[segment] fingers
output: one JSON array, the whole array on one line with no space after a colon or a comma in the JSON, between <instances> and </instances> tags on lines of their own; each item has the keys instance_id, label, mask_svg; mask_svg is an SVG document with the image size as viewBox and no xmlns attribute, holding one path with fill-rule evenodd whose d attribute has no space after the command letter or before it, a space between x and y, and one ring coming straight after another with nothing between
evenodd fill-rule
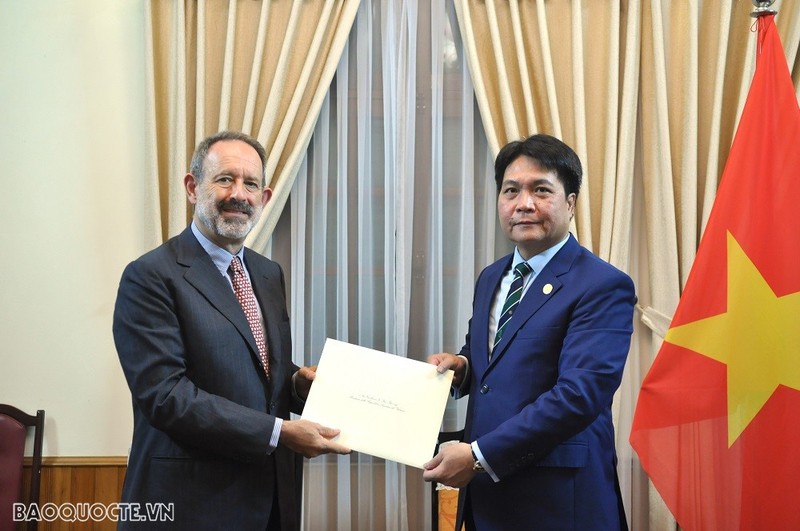
<instances>
[{"instance_id":1,"label":"fingers","mask_svg":"<svg viewBox=\"0 0 800 531\"><path fill-rule=\"evenodd\" d=\"M434 458L427 462L423 466L423 480L428 482L437 481L439 480L439 475L436 469L442 461L442 454L438 453Z\"/></svg>"},{"instance_id":2,"label":"fingers","mask_svg":"<svg viewBox=\"0 0 800 531\"><path fill-rule=\"evenodd\" d=\"M301 367L297 372L298 376L308 381L312 381L315 379L317 366L309 366Z\"/></svg>"},{"instance_id":3,"label":"fingers","mask_svg":"<svg viewBox=\"0 0 800 531\"><path fill-rule=\"evenodd\" d=\"M321 439L319 443L319 449L314 449L315 455L311 456L314 457L324 454L334 454L345 455L350 454L352 450L350 448L343 445L332 440L340 434L340 430L316 424L313 425Z\"/></svg>"},{"instance_id":4,"label":"fingers","mask_svg":"<svg viewBox=\"0 0 800 531\"><path fill-rule=\"evenodd\" d=\"M317 432L322 436L327 439L332 439L340 434L340 430L316 424Z\"/></svg>"},{"instance_id":5,"label":"fingers","mask_svg":"<svg viewBox=\"0 0 800 531\"><path fill-rule=\"evenodd\" d=\"M296 371L292 379L295 391L301 399L306 400L310 391L313 382L316 376L316 366L312 366L310 367L302 367Z\"/></svg>"},{"instance_id":6,"label":"fingers","mask_svg":"<svg viewBox=\"0 0 800 531\"><path fill-rule=\"evenodd\" d=\"M437 366L442 362L443 358L446 355L443 353L438 353L440 354L435 354L428 356L427 361L429 363Z\"/></svg>"},{"instance_id":7,"label":"fingers","mask_svg":"<svg viewBox=\"0 0 800 531\"><path fill-rule=\"evenodd\" d=\"M429 356L427 359L427 362L437 366L437 373L445 373L448 369L452 369L457 364L458 358L452 354L444 353L440 353Z\"/></svg>"},{"instance_id":8,"label":"fingers","mask_svg":"<svg viewBox=\"0 0 800 531\"><path fill-rule=\"evenodd\" d=\"M474 477L475 472L472 468L472 457L470 445L462 442L455 445L451 445L444 448L430 461L423 465L423 479L426 481L435 481L453 487L463 487Z\"/></svg>"},{"instance_id":9,"label":"fingers","mask_svg":"<svg viewBox=\"0 0 800 531\"><path fill-rule=\"evenodd\" d=\"M438 466L442 462L443 458L443 454L440 452L429 461L423 465L424 470L431 470Z\"/></svg>"},{"instance_id":10,"label":"fingers","mask_svg":"<svg viewBox=\"0 0 800 531\"><path fill-rule=\"evenodd\" d=\"M324 453L332 453L342 455L346 455L351 453L352 451L351 449L345 446L338 443L333 442L329 442L326 448Z\"/></svg>"},{"instance_id":11,"label":"fingers","mask_svg":"<svg viewBox=\"0 0 800 531\"><path fill-rule=\"evenodd\" d=\"M334 453L342 455L348 454L352 451L350 448L331 440L339 435L342 432L338 429L317 425L318 433L324 438L328 440L327 445L326 443L324 453Z\"/></svg>"},{"instance_id":12,"label":"fingers","mask_svg":"<svg viewBox=\"0 0 800 531\"><path fill-rule=\"evenodd\" d=\"M282 425L281 434L279 441L297 453L309 458L316 457L326 453L347 454L352 450L332 440L339 435L340 430L323 426L307 420L300 419L295 421L284 421Z\"/></svg>"}]
</instances>

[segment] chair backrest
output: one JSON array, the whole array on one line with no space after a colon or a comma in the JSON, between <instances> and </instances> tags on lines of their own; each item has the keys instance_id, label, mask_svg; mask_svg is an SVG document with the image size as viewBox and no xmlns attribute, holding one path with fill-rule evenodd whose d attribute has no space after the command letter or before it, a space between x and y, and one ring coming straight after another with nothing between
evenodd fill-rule
<instances>
[{"instance_id":1,"label":"chair backrest","mask_svg":"<svg viewBox=\"0 0 800 531\"><path fill-rule=\"evenodd\" d=\"M28 429L34 428L34 444L31 470L30 489L27 503L39 503L39 498L44 421L45 414L44 410L38 410L36 415L30 415L10 405L0 404L0 531L12 531L17 528L13 518L13 504L23 501L21 492L25 442ZM35 530L37 526L37 521L32 521L28 523L28 530Z\"/></svg>"}]
</instances>

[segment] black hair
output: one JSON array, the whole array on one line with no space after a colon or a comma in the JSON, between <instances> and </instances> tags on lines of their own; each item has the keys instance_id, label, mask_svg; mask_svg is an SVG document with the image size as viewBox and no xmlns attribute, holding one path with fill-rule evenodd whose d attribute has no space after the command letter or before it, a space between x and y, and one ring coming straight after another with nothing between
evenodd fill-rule
<instances>
[{"instance_id":1,"label":"black hair","mask_svg":"<svg viewBox=\"0 0 800 531\"><path fill-rule=\"evenodd\" d=\"M495 160L495 179L499 195L506 169L514 161L521 156L526 156L536 161L543 169L555 171L557 176L564 186L566 196L573 193L577 196L580 189L582 177L582 166L579 158L572 148L560 140L552 136L543 134L535 134L525 139L508 143L500 151Z\"/></svg>"}]
</instances>

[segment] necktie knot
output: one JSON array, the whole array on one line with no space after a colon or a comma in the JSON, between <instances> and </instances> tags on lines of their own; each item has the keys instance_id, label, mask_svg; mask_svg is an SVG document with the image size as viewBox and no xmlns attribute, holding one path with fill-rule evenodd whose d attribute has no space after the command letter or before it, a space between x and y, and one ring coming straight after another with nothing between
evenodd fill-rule
<instances>
[{"instance_id":1,"label":"necktie knot","mask_svg":"<svg viewBox=\"0 0 800 531\"><path fill-rule=\"evenodd\" d=\"M234 276L240 274L244 274L243 266L238 256L234 256L231 262L230 267L234 275Z\"/></svg>"},{"instance_id":2,"label":"necktie knot","mask_svg":"<svg viewBox=\"0 0 800 531\"><path fill-rule=\"evenodd\" d=\"M527 262L523 261L518 264L514 269L515 275L523 278L533 271L532 267Z\"/></svg>"}]
</instances>

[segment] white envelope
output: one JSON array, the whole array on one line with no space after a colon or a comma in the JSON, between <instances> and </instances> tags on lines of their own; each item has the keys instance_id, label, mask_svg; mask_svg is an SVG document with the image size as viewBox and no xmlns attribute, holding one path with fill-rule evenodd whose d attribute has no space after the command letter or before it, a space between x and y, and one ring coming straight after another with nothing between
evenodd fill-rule
<instances>
[{"instance_id":1,"label":"white envelope","mask_svg":"<svg viewBox=\"0 0 800 531\"><path fill-rule=\"evenodd\" d=\"M439 375L434 365L327 338L301 418L342 430L336 441L356 451L419 468L433 456L453 376L453 370Z\"/></svg>"}]
</instances>

